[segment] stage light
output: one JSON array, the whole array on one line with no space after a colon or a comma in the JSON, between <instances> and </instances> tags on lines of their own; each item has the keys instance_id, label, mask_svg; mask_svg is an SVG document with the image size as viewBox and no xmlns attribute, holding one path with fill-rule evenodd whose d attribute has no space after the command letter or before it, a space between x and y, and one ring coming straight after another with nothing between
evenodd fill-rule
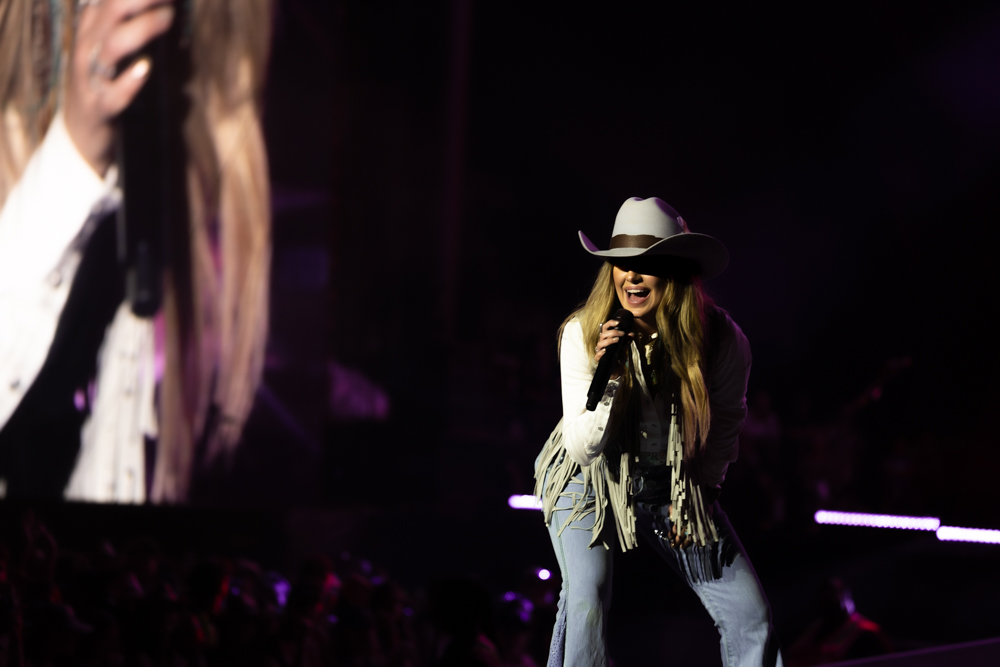
<instances>
[{"instance_id":1,"label":"stage light","mask_svg":"<svg viewBox=\"0 0 1000 667\"><path fill-rule=\"evenodd\" d=\"M841 512L822 510L815 512L815 521L819 524L827 524L915 530L936 531L940 526L940 519L933 517L915 517L849 512Z\"/></svg>"},{"instance_id":2,"label":"stage light","mask_svg":"<svg viewBox=\"0 0 1000 667\"><path fill-rule=\"evenodd\" d=\"M957 541L996 544L1000 544L1000 530L968 528L951 526L940 526L936 532L937 538L942 541Z\"/></svg>"},{"instance_id":3,"label":"stage light","mask_svg":"<svg viewBox=\"0 0 1000 667\"><path fill-rule=\"evenodd\" d=\"M535 495L511 495L508 500L509 507L515 509L542 510L542 503Z\"/></svg>"},{"instance_id":4,"label":"stage light","mask_svg":"<svg viewBox=\"0 0 1000 667\"><path fill-rule=\"evenodd\" d=\"M551 579L551 572L545 568L538 570L537 574L538 578L544 581Z\"/></svg>"},{"instance_id":5,"label":"stage light","mask_svg":"<svg viewBox=\"0 0 1000 667\"><path fill-rule=\"evenodd\" d=\"M958 526L942 526L940 519L933 517L915 517L820 510L815 513L815 521L819 524L828 524L914 530L934 531L939 541L957 541L990 544L1000 544L1000 530L957 527Z\"/></svg>"},{"instance_id":6,"label":"stage light","mask_svg":"<svg viewBox=\"0 0 1000 667\"><path fill-rule=\"evenodd\" d=\"M291 588L290 583L282 578L278 577L275 577L272 585L278 605L283 608L286 604Z\"/></svg>"}]
</instances>

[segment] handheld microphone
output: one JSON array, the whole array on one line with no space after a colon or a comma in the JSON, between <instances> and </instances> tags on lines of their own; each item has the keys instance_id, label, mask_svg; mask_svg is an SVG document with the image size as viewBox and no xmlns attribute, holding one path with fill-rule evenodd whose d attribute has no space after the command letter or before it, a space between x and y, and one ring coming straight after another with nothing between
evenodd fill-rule
<instances>
[{"instance_id":1,"label":"handheld microphone","mask_svg":"<svg viewBox=\"0 0 1000 667\"><path fill-rule=\"evenodd\" d=\"M149 78L132 103L121 115L116 136L116 149L123 200L117 215L119 261L126 267L126 293L134 314L140 317L153 317L160 308L163 289L162 280L163 268L170 258L171 237L185 234L188 226L187 157L183 125L191 104L184 87L191 74L190 40L187 12L179 12L168 32L151 42L137 57L145 56L151 59L152 67Z\"/></svg>"},{"instance_id":2,"label":"handheld microphone","mask_svg":"<svg viewBox=\"0 0 1000 667\"><path fill-rule=\"evenodd\" d=\"M634 314L623 308L615 312L612 319L618 320L618 324L615 328L621 332L620 341L605 348L605 354L600 360L589 390L586 407L588 411L594 411L606 389L621 349L628 346L629 341L627 335L632 331L634 324Z\"/></svg>"}]
</instances>

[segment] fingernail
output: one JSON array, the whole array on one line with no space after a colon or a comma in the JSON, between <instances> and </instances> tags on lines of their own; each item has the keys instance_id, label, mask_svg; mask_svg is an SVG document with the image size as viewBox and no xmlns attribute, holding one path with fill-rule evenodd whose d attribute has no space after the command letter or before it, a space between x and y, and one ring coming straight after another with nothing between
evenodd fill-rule
<instances>
[{"instance_id":1,"label":"fingernail","mask_svg":"<svg viewBox=\"0 0 1000 667\"><path fill-rule=\"evenodd\" d=\"M146 77L150 70L151 64L148 57L144 57L139 60L133 65L131 73L132 76L137 79L141 79Z\"/></svg>"}]
</instances>

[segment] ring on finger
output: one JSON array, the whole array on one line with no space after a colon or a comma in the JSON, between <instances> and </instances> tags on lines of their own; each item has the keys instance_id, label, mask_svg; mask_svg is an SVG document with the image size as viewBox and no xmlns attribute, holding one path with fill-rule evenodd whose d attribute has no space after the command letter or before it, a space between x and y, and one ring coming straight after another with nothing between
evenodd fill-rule
<instances>
[{"instance_id":1,"label":"ring on finger","mask_svg":"<svg viewBox=\"0 0 1000 667\"><path fill-rule=\"evenodd\" d=\"M77 9L81 10L88 6L93 6L95 7L101 4L101 0L77 0Z\"/></svg>"},{"instance_id":2,"label":"ring on finger","mask_svg":"<svg viewBox=\"0 0 1000 667\"><path fill-rule=\"evenodd\" d=\"M92 79L102 78L108 80L113 79L115 74L114 67L101 62L99 56L103 45L97 44L91 49L88 60L88 73Z\"/></svg>"}]
</instances>

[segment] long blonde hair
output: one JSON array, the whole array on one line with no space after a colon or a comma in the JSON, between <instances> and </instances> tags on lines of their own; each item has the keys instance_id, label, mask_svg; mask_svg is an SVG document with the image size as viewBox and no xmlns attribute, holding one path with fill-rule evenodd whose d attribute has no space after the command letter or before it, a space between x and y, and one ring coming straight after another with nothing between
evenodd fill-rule
<instances>
[{"instance_id":1,"label":"long blonde hair","mask_svg":"<svg viewBox=\"0 0 1000 667\"><path fill-rule=\"evenodd\" d=\"M666 290L655 314L659 339L664 343L655 347L654 364L661 366L665 377L672 375L679 381L685 454L686 460L693 460L704 445L709 431L711 415L705 377L706 309L713 303L704 291L699 279L679 265L671 266L669 258L664 258ZM612 262L606 262L599 271L587 300L564 321L559 330L559 341L566 325L575 319L582 325L586 350L595 349L601 327L621 306L614 283ZM627 355L623 355L619 370L623 381L616 400L610 428L632 433L635 404L634 399L635 371L625 360Z\"/></svg>"},{"instance_id":2,"label":"long blonde hair","mask_svg":"<svg viewBox=\"0 0 1000 667\"><path fill-rule=\"evenodd\" d=\"M271 0L191 0L193 75L188 87L192 106L184 128L188 151L189 228L170 230L175 251L164 276L165 368L160 394L160 434L151 494L153 502L179 502L187 497L198 443L204 442L206 463L231 454L240 437L262 376L267 327L270 256L270 198L267 162L260 117L270 35ZM49 127L57 105L71 51L76 0L0 0L0 206L4 201ZM216 418L209 424L210 407L215 406ZM218 268L213 249L218 247Z\"/></svg>"}]
</instances>

